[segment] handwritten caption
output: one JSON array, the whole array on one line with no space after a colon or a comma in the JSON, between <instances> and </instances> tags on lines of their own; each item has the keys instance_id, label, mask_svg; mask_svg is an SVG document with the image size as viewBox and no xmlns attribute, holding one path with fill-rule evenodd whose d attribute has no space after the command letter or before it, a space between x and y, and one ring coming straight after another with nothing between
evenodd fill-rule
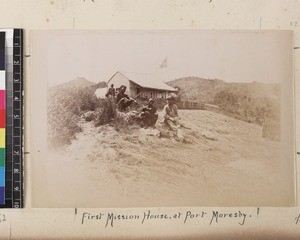
<instances>
[{"instance_id":1,"label":"handwritten caption","mask_svg":"<svg viewBox=\"0 0 300 240\"><path fill-rule=\"evenodd\" d=\"M98 222L102 224L105 228L109 227L113 227L117 224L121 222L126 222L133 221L138 222L141 224L146 224L152 221L173 221L180 222L184 224L194 223L197 221L204 221L206 224L211 225L220 224L224 222L229 222L229 221L233 224L237 224L241 226L245 225L253 216L248 212L244 212L240 210L235 211L231 212L224 212L216 210L208 211L179 211L172 213L158 213L151 210L147 210L139 214L119 213L115 212L105 213L98 212L100 213L82 212L80 215L79 213L81 225L92 223L90 222ZM256 214L258 218L259 212L259 208L257 208ZM77 208L75 212L77 215Z\"/></svg>"},{"instance_id":2,"label":"handwritten caption","mask_svg":"<svg viewBox=\"0 0 300 240\"><path fill-rule=\"evenodd\" d=\"M0 224L7 221L6 216L5 214L1 214L0 212Z\"/></svg>"},{"instance_id":3,"label":"handwritten caption","mask_svg":"<svg viewBox=\"0 0 300 240\"><path fill-rule=\"evenodd\" d=\"M295 223L296 225L300 224L300 214L297 214L299 215L295 217Z\"/></svg>"}]
</instances>

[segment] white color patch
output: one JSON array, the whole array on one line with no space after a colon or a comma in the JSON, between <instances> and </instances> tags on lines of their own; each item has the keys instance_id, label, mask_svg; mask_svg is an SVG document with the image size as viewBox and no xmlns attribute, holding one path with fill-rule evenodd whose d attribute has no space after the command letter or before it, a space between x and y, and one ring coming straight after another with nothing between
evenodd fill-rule
<instances>
[{"instance_id":1,"label":"white color patch","mask_svg":"<svg viewBox=\"0 0 300 240\"><path fill-rule=\"evenodd\" d=\"M5 71L0 71L0 90L5 90L6 89L5 86Z\"/></svg>"}]
</instances>

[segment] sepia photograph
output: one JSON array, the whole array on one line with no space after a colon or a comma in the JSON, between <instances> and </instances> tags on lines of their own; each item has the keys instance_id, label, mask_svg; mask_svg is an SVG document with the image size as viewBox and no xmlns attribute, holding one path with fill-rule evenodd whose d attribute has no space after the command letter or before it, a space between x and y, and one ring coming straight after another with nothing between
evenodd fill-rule
<instances>
[{"instance_id":1,"label":"sepia photograph","mask_svg":"<svg viewBox=\"0 0 300 240\"><path fill-rule=\"evenodd\" d=\"M31 38L31 189L32 207L138 207L267 206L295 206L295 169L293 53L293 35L291 31L211 31L207 30L169 31L143 31L46 30L32 31Z\"/></svg>"}]
</instances>

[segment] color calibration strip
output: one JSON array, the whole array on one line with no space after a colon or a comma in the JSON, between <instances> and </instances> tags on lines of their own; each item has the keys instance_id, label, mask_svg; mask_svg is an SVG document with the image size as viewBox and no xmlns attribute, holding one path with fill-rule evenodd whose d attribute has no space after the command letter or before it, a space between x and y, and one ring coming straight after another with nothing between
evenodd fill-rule
<instances>
[{"instance_id":1,"label":"color calibration strip","mask_svg":"<svg viewBox=\"0 0 300 240\"><path fill-rule=\"evenodd\" d=\"M5 200L4 204L0 204L0 208L23 208L23 116L23 49L23 33L22 29L0 29L0 32L5 31L5 66L4 99L5 103L3 103L5 110L4 116L5 122L4 145L5 150L4 154L5 162L5 180L4 184L5 188L4 196Z\"/></svg>"},{"instance_id":2,"label":"color calibration strip","mask_svg":"<svg viewBox=\"0 0 300 240\"><path fill-rule=\"evenodd\" d=\"M5 133L6 123L6 91L5 64L5 32L0 32L0 204L5 204L5 150L5 141L6 137Z\"/></svg>"}]
</instances>

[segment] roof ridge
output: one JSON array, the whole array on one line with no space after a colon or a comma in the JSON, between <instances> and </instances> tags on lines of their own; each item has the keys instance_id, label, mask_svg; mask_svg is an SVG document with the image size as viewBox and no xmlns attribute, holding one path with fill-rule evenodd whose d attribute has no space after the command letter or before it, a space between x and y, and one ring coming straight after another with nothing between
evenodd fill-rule
<instances>
[{"instance_id":1,"label":"roof ridge","mask_svg":"<svg viewBox=\"0 0 300 240\"><path fill-rule=\"evenodd\" d=\"M155 74L151 73L144 74L140 73L127 72L117 71L110 79L108 82L112 79L115 75L120 74L127 79L132 82L144 88L153 89L163 90L168 91L175 91L177 90L167 84L163 81L159 79L157 79L157 77L155 81L152 80L155 79L151 76L155 76ZM136 76L143 76L146 78L139 78Z\"/></svg>"}]
</instances>

